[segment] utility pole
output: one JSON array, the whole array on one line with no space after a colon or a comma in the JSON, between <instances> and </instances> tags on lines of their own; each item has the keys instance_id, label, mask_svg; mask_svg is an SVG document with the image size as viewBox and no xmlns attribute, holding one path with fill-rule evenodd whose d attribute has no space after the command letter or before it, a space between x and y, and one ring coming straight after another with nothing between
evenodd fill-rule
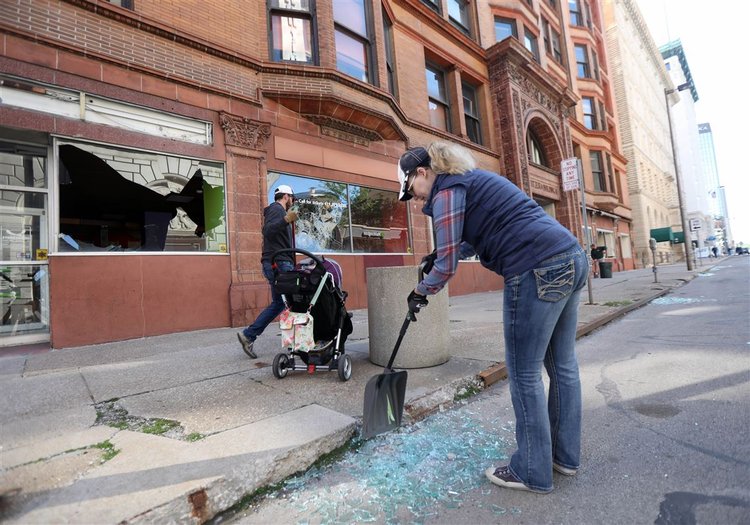
<instances>
[{"instance_id":1,"label":"utility pole","mask_svg":"<svg viewBox=\"0 0 750 525\"><path fill-rule=\"evenodd\" d=\"M685 83L680 85L675 89L670 90L666 88L664 90L665 102L668 119L670 139L673 154L673 158L678 197L680 217L683 230L683 241L686 260L688 270L692 271L694 267L691 255L692 249L692 242L686 216L682 188L680 172L679 171L672 125L671 113L668 96L672 93L681 91L689 88L689 84Z\"/></svg>"}]
</instances>

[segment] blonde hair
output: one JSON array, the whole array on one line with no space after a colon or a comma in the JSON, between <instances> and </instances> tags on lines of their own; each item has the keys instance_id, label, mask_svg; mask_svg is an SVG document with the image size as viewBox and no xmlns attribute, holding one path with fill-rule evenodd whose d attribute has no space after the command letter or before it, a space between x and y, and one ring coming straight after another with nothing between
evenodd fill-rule
<instances>
[{"instance_id":1,"label":"blonde hair","mask_svg":"<svg viewBox=\"0 0 750 525\"><path fill-rule=\"evenodd\" d=\"M438 141L432 143L428 148L428 153L431 160L431 168L435 173L439 174L443 173L448 174L462 174L476 168L476 162L469 150L456 144Z\"/></svg>"}]
</instances>

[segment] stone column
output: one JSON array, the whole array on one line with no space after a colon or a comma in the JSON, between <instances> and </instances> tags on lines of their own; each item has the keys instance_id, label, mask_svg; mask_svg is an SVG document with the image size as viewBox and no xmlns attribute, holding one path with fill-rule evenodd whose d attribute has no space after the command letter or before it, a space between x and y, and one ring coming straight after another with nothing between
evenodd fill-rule
<instances>
[{"instance_id":1,"label":"stone column","mask_svg":"<svg viewBox=\"0 0 750 525\"><path fill-rule=\"evenodd\" d=\"M418 268L413 266L373 267L367 269L368 314L370 361L380 366L386 366L393 350L408 310L406 299L418 282ZM421 368L444 364L450 357L450 340L448 306L448 286L438 294L429 297L429 304L417 316L418 321L410 323L395 359L394 368Z\"/></svg>"}]
</instances>

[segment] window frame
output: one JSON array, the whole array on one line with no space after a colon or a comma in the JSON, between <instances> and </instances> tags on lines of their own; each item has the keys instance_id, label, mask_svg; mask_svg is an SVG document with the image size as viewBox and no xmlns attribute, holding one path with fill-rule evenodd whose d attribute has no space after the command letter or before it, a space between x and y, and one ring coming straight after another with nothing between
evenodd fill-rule
<instances>
[{"instance_id":1,"label":"window frame","mask_svg":"<svg viewBox=\"0 0 750 525\"><path fill-rule=\"evenodd\" d=\"M581 98L582 105L583 121L584 126L588 129L598 131L600 128L597 113L597 101L595 97L583 96ZM590 112L587 112L586 102L589 103Z\"/></svg>"},{"instance_id":2,"label":"window frame","mask_svg":"<svg viewBox=\"0 0 750 525\"><path fill-rule=\"evenodd\" d=\"M574 51L576 60L577 70L577 78L591 79L591 68L589 60L588 50L588 46L585 44L574 44ZM579 60L578 52L579 48L583 50L584 58L585 60L583 62ZM581 75L581 71L583 74Z\"/></svg>"},{"instance_id":3,"label":"window frame","mask_svg":"<svg viewBox=\"0 0 750 525\"><path fill-rule=\"evenodd\" d=\"M336 19L335 8L333 13L334 31L334 46L335 48L336 35L340 33L346 37L359 42L363 47L365 62L365 79L350 74L343 70L339 66L339 56L338 49L336 49L336 67L339 72L356 79L373 85L377 85L377 70L374 51L373 40L372 16L371 11L372 2L369 0L362 0L362 5L366 35L362 35L354 29L349 27Z\"/></svg>"},{"instance_id":4,"label":"window frame","mask_svg":"<svg viewBox=\"0 0 750 525\"><path fill-rule=\"evenodd\" d=\"M534 56L536 63L541 61L539 50L538 36L533 33L528 27L524 25L524 47ZM530 44L531 50L529 47Z\"/></svg>"},{"instance_id":5,"label":"window frame","mask_svg":"<svg viewBox=\"0 0 750 525\"><path fill-rule=\"evenodd\" d=\"M580 4L580 0L568 0L568 4L570 19L570 24L574 26L581 27L586 27L583 19L583 12ZM572 7L575 6L575 9Z\"/></svg>"},{"instance_id":6,"label":"window frame","mask_svg":"<svg viewBox=\"0 0 750 525\"><path fill-rule=\"evenodd\" d=\"M290 9L278 6L273 6L274 2L278 3L279 0L267 0L268 40L269 60L275 63L298 64L319 65L319 59L317 35L318 31L316 19L316 0L308 0L309 6L307 10ZM274 56L275 49L274 44L273 20L275 16L295 18L308 21L310 26L310 37L311 57L310 61L288 60L281 58L277 60Z\"/></svg>"},{"instance_id":7,"label":"window frame","mask_svg":"<svg viewBox=\"0 0 750 525\"><path fill-rule=\"evenodd\" d=\"M447 132L452 133L451 113L451 109L447 79L447 73L445 69L426 59L425 64L425 80L428 72L439 73L439 84L442 88L444 100L439 99L432 96L429 89L429 85L426 81L428 102L428 116L430 116L430 125L438 129L443 129ZM446 128L435 126L431 117L432 114L429 108L429 103L434 103L443 109L445 116Z\"/></svg>"},{"instance_id":8,"label":"window frame","mask_svg":"<svg viewBox=\"0 0 750 525\"><path fill-rule=\"evenodd\" d=\"M465 81L461 81L462 92L463 110L466 133L470 141L480 145L483 144L481 124L481 116L479 106L479 100L477 87ZM466 107L467 98L471 104L475 109L474 114L467 112ZM473 139L469 128L473 128L475 135ZM468 89L470 97L467 96Z\"/></svg>"},{"instance_id":9,"label":"window frame","mask_svg":"<svg viewBox=\"0 0 750 525\"><path fill-rule=\"evenodd\" d=\"M537 135L533 130L529 129L527 131L526 137L528 160L532 164L543 167L549 167L548 164L546 154L541 141Z\"/></svg>"},{"instance_id":10,"label":"window frame","mask_svg":"<svg viewBox=\"0 0 750 525\"><path fill-rule=\"evenodd\" d=\"M461 31L468 36L472 37L472 28L470 7L472 3L468 0L448 0L448 18L451 23ZM458 6L460 11L464 14L466 19L465 22L456 19L450 14L451 10L450 8L454 3ZM462 5L464 9L460 9Z\"/></svg>"},{"instance_id":11,"label":"window frame","mask_svg":"<svg viewBox=\"0 0 750 525\"><path fill-rule=\"evenodd\" d=\"M604 161L601 150L589 150L590 163L594 185L594 190L598 192L607 192L606 181L606 177ZM595 169L594 162L595 157L597 159L598 169Z\"/></svg>"},{"instance_id":12,"label":"window frame","mask_svg":"<svg viewBox=\"0 0 750 525\"><path fill-rule=\"evenodd\" d=\"M499 16L495 16L494 19L495 41L499 42L511 37L518 39L518 32L517 21L513 18L508 18ZM507 24L511 30L511 34L501 39L498 39L497 28L498 30L498 24Z\"/></svg>"},{"instance_id":13,"label":"window frame","mask_svg":"<svg viewBox=\"0 0 750 525\"><path fill-rule=\"evenodd\" d=\"M398 100L398 87L393 34L393 22L388 15L384 7L382 10L384 39L386 74L386 86L389 92Z\"/></svg>"}]
</instances>

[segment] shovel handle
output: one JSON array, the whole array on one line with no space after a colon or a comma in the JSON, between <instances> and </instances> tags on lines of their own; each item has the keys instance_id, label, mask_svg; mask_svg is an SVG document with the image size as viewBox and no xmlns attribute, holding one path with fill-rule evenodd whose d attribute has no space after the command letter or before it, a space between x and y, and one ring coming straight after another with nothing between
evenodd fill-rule
<instances>
[{"instance_id":1,"label":"shovel handle","mask_svg":"<svg viewBox=\"0 0 750 525\"><path fill-rule=\"evenodd\" d=\"M392 370L392 366L410 322L416 321L416 315L408 309L408 312L400 330L398 338L386 367L387 370ZM419 283L424 279L424 268L426 263L421 263L418 268L419 274Z\"/></svg>"}]
</instances>

